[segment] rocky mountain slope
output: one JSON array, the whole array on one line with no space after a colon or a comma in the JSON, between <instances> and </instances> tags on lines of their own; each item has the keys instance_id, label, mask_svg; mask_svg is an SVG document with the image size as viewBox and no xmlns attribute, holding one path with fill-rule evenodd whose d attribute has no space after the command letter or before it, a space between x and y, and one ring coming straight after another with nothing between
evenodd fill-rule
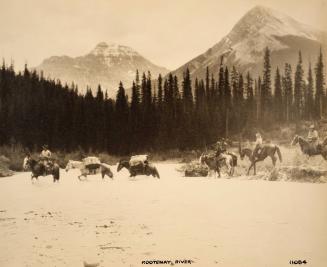
<instances>
[{"instance_id":1,"label":"rocky mountain slope","mask_svg":"<svg viewBox=\"0 0 327 267\"><path fill-rule=\"evenodd\" d=\"M160 73L164 75L169 71L167 69L156 65L152 63L130 47L114 44L108 44L104 42L100 42L89 54L73 58L68 56L54 56L46 59L35 69L44 72L45 77L49 77L59 79L63 82L70 84L73 82L77 84L80 92L85 92L86 86L91 86L93 92L96 92L98 84L100 84L104 90L108 90L109 96L114 97L119 83L121 80L126 88L130 88L135 75L136 70L138 69L140 73L150 71L153 77L155 77Z\"/></svg>"},{"instance_id":2,"label":"rocky mountain slope","mask_svg":"<svg viewBox=\"0 0 327 267\"><path fill-rule=\"evenodd\" d=\"M283 69L285 62L295 65L297 61L299 49L302 51L303 61L306 66L310 59L312 63L315 63L320 46L326 50L327 38L327 34L323 32L301 23L288 16L266 7L257 6L244 15L232 29L228 35L215 45L202 54L196 57L179 68L174 72L180 79L187 66L190 70L192 77L199 77L204 78L207 66L211 72L218 72L221 56L224 55L224 62L228 67L235 66L241 72L245 72L249 71L255 76L261 74L263 65L263 55L265 47L269 47L272 52L271 57L272 69L274 73L276 65Z\"/></svg>"}]
</instances>

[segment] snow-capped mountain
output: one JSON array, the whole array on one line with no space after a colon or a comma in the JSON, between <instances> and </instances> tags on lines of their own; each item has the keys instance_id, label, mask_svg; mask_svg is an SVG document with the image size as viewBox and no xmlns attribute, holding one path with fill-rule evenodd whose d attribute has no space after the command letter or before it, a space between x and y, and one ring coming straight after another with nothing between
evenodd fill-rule
<instances>
[{"instance_id":1,"label":"snow-capped mountain","mask_svg":"<svg viewBox=\"0 0 327 267\"><path fill-rule=\"evenodd\" d=\"M101 42L89 53L87 55L74 58L67 56L54 56L44 60L35 70L43 71L45 77L49 76L52 78L59 79L63 82L70 84L73 82L77 84L80 92L85 92L86 86L90 86L95 93L98 85L101 84L103 90L107 90L109 96L114 97L119 83L121 80L126 88L130 88L135 77L136 70L138 69L140 73L150 71L153 77L157 77L160 72L163 75L167 73L167 69L156 65L146 59L137 52L131 48L126 46L115 44L108 44L104 42Z\"/></svg>"},{"instance_id":2,"label":"snow-capped mountain","mask_svg":"<svg viewBox=\"0 0 327 267\"><path fill-rule=\"evenodd\" d=\"M224 63L229 67L234 66L241 72L245 72L250 71L255 77L262 72L264 51L267 46L271 51L271 56L272 70L274 73L276 65L283 69L285 62L290 63L294 66L298 59L298 52L301 50L304 63L315 62L321 45L326 50L327 38L327 34L323 32L301 23L286 15L266 7L256 6L244 15L236 25L232 28L231 32L218 43L204 53L193 59L173 72L179 77L181 77L187 66L190 70L192 77L204 77L207 66L211 72L217 73L221 60L221 56L224 55Z\"/></svg>"}]
</instances>

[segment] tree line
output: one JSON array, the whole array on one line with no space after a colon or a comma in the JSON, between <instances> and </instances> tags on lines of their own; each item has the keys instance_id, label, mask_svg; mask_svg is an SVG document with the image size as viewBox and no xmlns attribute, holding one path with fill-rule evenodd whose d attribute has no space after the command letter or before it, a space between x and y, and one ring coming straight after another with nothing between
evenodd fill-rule
<instances>
[{"instance_id":1,"label":"tree line","mask_svg":"<svg viewBox=\"0 0 327 267\"><path fill-rule=\"evenodd\" d=\"M327 114L327 99L324 78L323 56L320 49L314 68L310 64L307 73L304 72L302 57L299 51L298 62L293 71L292 66L286 62L283 70L278 68L272 72L270 60L270 50L266 47L262 75L254 78L250 73L240 73L235 67L229 68L223 64L222 57L219 69L210 71L207 67L205 78L192 80L189 69L185 71L181 82L173 73L153 79L150 72L141 74L137 71L132 86L130 100L123 85L119 84L116 98L112 99L98 86L96 95L92 95L92 90L88 87L85 94L80 94L77 85L64 85L58 80L47 79L26 67L23 72L15 73L13 65L8 66L3 62L0 73L0 145L19 143L31 150L39 149L41 145L48 144L51 149L70 151L78 149L100 151L117 154L123 154L172 149L187 149L202 148L222 137L243 133L254 128L268 129L271 125L310 120L318 120Z\"/></svg>"}]
</instances>

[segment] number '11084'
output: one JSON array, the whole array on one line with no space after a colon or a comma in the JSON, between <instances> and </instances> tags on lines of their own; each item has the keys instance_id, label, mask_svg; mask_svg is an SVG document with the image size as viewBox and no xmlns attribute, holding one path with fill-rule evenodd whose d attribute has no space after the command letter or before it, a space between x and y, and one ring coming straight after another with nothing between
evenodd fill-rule
<instances>
[{"instance_id":1,"label":"number '11084'","mask_svg":"<svg viewBox=\"0 0 327 267\"><path fill-rule=\"evenodd\" d=\"M292 264L307 264L307 261L305 260L290 260L289 263Z\"/></svg>"}]
</instances>

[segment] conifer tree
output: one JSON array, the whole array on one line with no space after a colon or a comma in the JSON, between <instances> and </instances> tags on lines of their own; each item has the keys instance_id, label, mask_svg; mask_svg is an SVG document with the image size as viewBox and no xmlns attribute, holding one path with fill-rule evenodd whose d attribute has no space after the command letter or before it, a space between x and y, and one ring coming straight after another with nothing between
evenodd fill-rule
<instances>
[{"instance_id":1,"label":"conifer tree","mask_svg":"<svg viewBox=\"0 0 327 267\"><path fill-rule=\"evenodd\" d=\"M261 93L262 91L262 103L261 107L263 115L264 120L262 121L267 125L271 122L271 118L270 114L272 105L272 100L271 79L271 72L270 55L270 51L268 47L266 47L264 57L264 64L262 82Z\"/></svg>"},{"instance_id":2,"label":"conifer tree","mask_svg":"<svg viewBox=\"0 0 327 267\"><path fill-rule=\"evenodd\" d=\"M303 117L304 101L304 81L303 77L304 73L302 65L302 58L301 51L299 51L299 55L298 62L295 73L294 86L294 118L298 120Z\"/></svg>"},{"instance_id":3,"label":"conifer tree","mask_svg":"<svg viewBox=\"0 0 327 267\"><path fill-rule=\"evenodd\" d=\"M324 67L322 50L320 47L320 50L315 68L315 77L316 93L315 100L316 104L315 105L317 109L317 114L318 118L322 118L323 116L324 109L323 102L325 94L325 90L324 85L325 87L324 74Z\"/></svg>"},{"instance_id":4,"label":"conifer tree","mask_svg":"<svg viewBox=\"0 0 327 267\"><path fill-rule=\"evenodd\" d=\"M275 92L274 95L274 102L275 116L277 121L282 121L283 115L283 100L282 89L281 76L279 70L279 68L277 67L275 76L274 85Z\"/></svg>"},{"instance_id":5,"label":"conifer tree","mask_svg":"<svg viewBox=\"0 0 327 267\"><path fill-rule=\"evenodd\" d=\"M286 122L289 122L292 118L292 113L293 93L293 89L292 76L292 72L291 65L287 63L285 65L284 75L282 84L283 88L283 91L285 95L284 107L285 113Z\"/></svg>"},{"instance_id":6,"label":"conifer tree","mask_svg":"<svg viewBox=\"0 0 327 267\"><path fill-rule=\"evenodd\" d=\"M308 82L306 88L306 109L306 119L312 120L315 116L314 97L314 85L312 71L311 67L311 63L309 63L308 76L307 80Z\"/></svg>"}]
</instances>

